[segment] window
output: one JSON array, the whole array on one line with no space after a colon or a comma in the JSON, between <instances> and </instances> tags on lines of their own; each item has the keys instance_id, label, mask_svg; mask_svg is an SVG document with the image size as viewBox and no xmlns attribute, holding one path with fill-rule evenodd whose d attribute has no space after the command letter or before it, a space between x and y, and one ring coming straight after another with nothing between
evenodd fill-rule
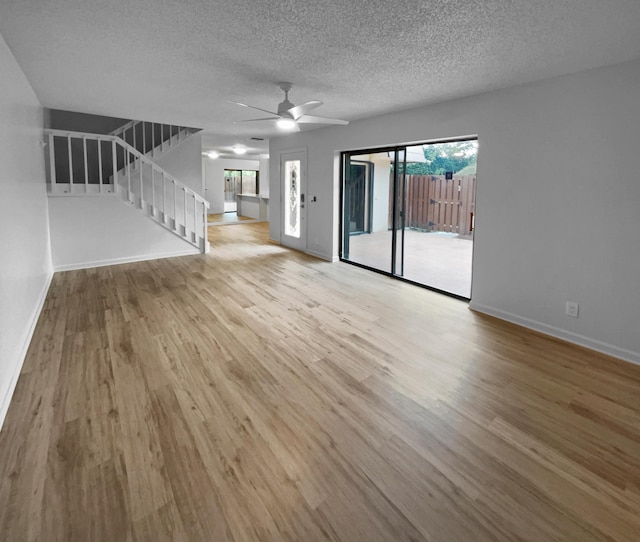
<instances>
[{"instance_id":1,"label":"window","mask_svg":"<svg viewBox=\"0 0 640 542\"><path fill-rule=\"evenodd\" d=\"M248 170L224 169L225 187L225 193L233 193L233 198L228 201L235 201L235 194L254 195L259 195L259 172L254 170Z\"/></svg>"}]
</instances>

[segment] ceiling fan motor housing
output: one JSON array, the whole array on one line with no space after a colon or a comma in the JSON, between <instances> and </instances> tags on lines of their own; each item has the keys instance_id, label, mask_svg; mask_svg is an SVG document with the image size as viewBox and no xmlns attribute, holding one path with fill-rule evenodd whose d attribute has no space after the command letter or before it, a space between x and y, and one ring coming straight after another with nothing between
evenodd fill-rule
<instances>
[{"instance_id":1,"label":"ceiling fan motor housing","mask_svg":"<svg viewBox=\"0 0 640 542\"><path fill-rule=\"evenodd\" d=\"M289 111L291 108L295 107L293 103L292 103L287 99L284 100L284 101L278 104L278 109L277 111L279 115L288 117L292 117Z\"/></svg>"},{"instance_id":2,"label":"ceiling fan motor housing","mask_svg":"<svg viewBox=\"0 0 640 542\"><path fill-rule=\"evenodd\" d=\"M292 108L296 106L288 100L288 93L291 89L293 85L289 82L281 82L277 84L285 94L285 98L282 102L278 104L278 109L277 111L279 115L288 117L292 118L291 114L287 115L285 114Z\"/></svg>"}]
</instances>

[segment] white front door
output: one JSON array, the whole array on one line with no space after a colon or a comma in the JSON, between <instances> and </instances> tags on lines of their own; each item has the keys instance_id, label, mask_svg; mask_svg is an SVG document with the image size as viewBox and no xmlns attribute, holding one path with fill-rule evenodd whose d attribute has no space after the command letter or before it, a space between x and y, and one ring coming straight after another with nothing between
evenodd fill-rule
<instances>
[{"instance_id":1,"label":"white front door","mask_svg":"<svg viewBox=\"0 0 640 542\"><path fill-rule=\"evenodd\" d=\"M307 184L306 165L306 152L302 151L281 154L280 162L281 198L282 206L281 221L282 227L281 241L283 245L300 250L306 250L307 246L306 215L306 188Z\"/></svg>"}]
</instances>

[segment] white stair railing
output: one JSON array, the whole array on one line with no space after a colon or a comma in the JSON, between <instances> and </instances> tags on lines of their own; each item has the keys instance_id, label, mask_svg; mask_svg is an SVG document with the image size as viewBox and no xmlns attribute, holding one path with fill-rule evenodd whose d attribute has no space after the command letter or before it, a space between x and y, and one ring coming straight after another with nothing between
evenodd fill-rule
<instances>
[{"instance_id":1,"label":"white stair railing","mask_svg":"<svg viewBox=\"0 0 640 542\"><path fill-rule=\"evenodd\" d=\"M152 219L204 252L208 252L207 231L207 212L209 205L206 200L163 169L150 159L118 136L48 129L45 133L48 140L47 151L48 156L47 165L50 195L80 196L85 195L115 194L124 202L135 207Z\"/></svg>"},{"instance_id":2,"label":"white stair railing","mask_svg":"<svg viewBox=\"0 0 640 542\"><path fill-rule=\"evenodd\" d=\"M126 124L113 131L109 134L119 137L134 148L144 154L154 157L158 154L176 146L196 130L190 128L174 125L142 121L131 121Z\"/></svg>"}]
</instances>

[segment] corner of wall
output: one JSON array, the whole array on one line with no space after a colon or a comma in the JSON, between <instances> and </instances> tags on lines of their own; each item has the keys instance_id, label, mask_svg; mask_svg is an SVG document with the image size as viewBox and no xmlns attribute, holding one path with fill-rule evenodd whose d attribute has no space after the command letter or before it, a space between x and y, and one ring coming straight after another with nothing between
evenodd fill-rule
<instances>
[{"instance_id":1,"label":"corner of wall","mask_svg":"<svg viewBox=\"0 0 640 542\"><path fill-rule=\"evenodd\" d=\"M51 271L47 274L45 282L39 294L37 303L33 310L29 320L29 324L21 341L22 345L17 360L16 369L11 376L6 393L0 404L0 429L2 428L14 392L30 345L31 341L48 293L54 273Z\"/></svg>"},{"instance_id":2,"label":"corner of wall","mask_svg":"<svg viewBox=\"0 0 640 542\"><path fill-rule=\"evenodd\" d=\"M640 353L624 349L617 346L600 341L553 326L492 307L475 303L471 301L468 306L473 311L485 314L560 339L611 356L639 365L640 365Z\"/></svg>"},{"instance_id":3,"label":"corner of wall","mask_svg":"<svg viewBox=\"0 0 640 542\"><path fill-rule=\"evenodd\" d=\"M3 423L52 279L53 273L48 201L45 166L42 143L43 139L43 126L49 121L34 91L4 39L0 35L0 72L3 78L3 88L0 94L0 138L4 143L0 149L0 187L4 196L0 201L0 243L3 247L0 265L0 358L0 423ZM24 210L29 209L28 217Z\"/></svg>"}]
</instances>

